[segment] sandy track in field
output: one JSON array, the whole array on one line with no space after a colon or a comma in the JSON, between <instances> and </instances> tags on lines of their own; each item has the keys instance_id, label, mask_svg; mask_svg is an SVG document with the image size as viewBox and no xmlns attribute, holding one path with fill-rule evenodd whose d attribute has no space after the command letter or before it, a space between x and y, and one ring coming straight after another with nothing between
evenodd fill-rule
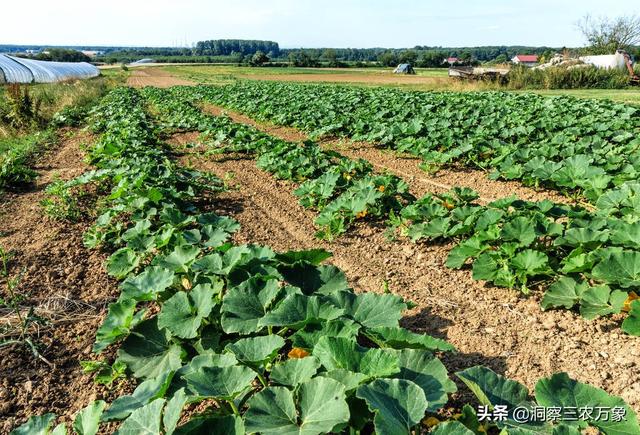
<instances>
[{"instance_id":1,"label":"sandy track in field","mask_svg":"<svg viewBox=\"0 0 640 435\"><path fill-rule=\"evenodd\" d=\"M378 149L374 144L363 142L358 142L342 139L324 139L320 143L323 147L333 149L352 159L362 158L371 162L378 171L388 171L402 178L408 183L413 194L419 196L429 193L442 193L456 186L472 188L480 194L482 201L487 202L514 195L521 199L532 200L539 200L548 199L558 202L568 202L568 198L556 192L540 190L527 187L516 181L489 180L487 172L469 168L453 168L440 170L437 174L428 174L419 167L421 160L411 156L401 156L391 151ZM253 126L271 135L293 142L300 142L308 139L307 135L294 128L279 126L264 122L259 122L246 115L218 106L207 104L203 108L214 115L225 114L235 121Z\"/></svg>"},{"instance_id":2,"label":"sandy track in field","mask_svg":"<svg viewBox=\"0 0 640 435\"><path fill-rule=\"evenodd\" d=\"M148 86L163 88L180 85L194 85L195 83L191 81L177 77L165 71L161 68L137 68L131 70L131 74L127 81L127 85L129 86L138 88Z\"/></svg>"},{"instance_id":3,"label":"sandy track in field","mask_svg":"<svg viewBox=\"0 0 640 435\"><path fill-rule=\"evenodd\" d=\"M387 241L383 227L361 223L331 244L314 239L314 213L301 207L292 193L295 185L277 180L257 168L253 160L225 160L219 157L204 157L194 150L182 160L201 170L212 172L221 177L232 172L237 189L223 194L218 200L220 213L234 216L243 226L235 238L235 242L267 244L278 250L300 249L322 247L334 253L331 262L344 270L352 286L359 291L381 292L386 279L392 291L417 303L418 307L408 313L403 323L412 329L447 339L458 348L459 354L445 355L443 359L451 371L484 364L533 388L537 379L563 370L578 380L590 383L622 397L640 412L640 339L622 335L617 324L610 320L586 321L574 313L566 311L541 312L536 297L524 299L515 291L487 286L472 279L470 270L450 270L444 264L451 246L428 243L414 244L405 240ZM174 145L197 141L197 134L182 134L173 138Z\"/></svg>"},{"instance_id":4,"label":"sandy track in field","mask_svg":"<svg viewBox=\"0 0 640 435\"><path fill-rule=\"evenodd\" d=\"M98 251L89 251L82 246L82 234L89 227L87 223L64 223L53 221L46 217L39 203L45 197L44 188L56 178L67 180L79 175L88 169L79 145L92 139L87 134L70 132L73 136L61 139L61 144L50 151L38 161L35 167L39 175L34 187L26 192L0 195L0 246L16 253L9 266L14 275L23 271L17 291L27 297L22 306L36 306L36 313L52 322L41 327L36 341L42 345L41 353L53 366L34 358L30 352L16 345L0 349L0 433L8 433L14 425L21 424L30 416L53 412L60 416L62 421L70 422L76 412L94 400L100 398L113 399L123 388L115 388L110 392L93 382L93 375L83 374L79 361L94 359L91 350L96 330L104 316L106 304L117 294L117 283L108 277L103 267L106 256ZM16 324L16 318L4 309L0 311L0 325ZM5 296L5 282L0 278L0 295Z\"/></svg>"}]
</instances>

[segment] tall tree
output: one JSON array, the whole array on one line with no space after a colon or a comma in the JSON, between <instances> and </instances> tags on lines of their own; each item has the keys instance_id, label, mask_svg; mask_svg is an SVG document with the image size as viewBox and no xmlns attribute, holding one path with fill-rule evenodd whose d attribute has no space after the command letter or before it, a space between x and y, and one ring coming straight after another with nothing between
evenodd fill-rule
<instances>
[{"instance_id":1,"label":"tall tree","mask_svg":"<svg viewBox=\"0 0 640 435\"><path fill-rule=\"evenodd\" d=\"M634 46L640 44L640 16L636 15L628 15L611 18L604 17L596 18L590 15L586 15L576 24L583 34L589 45L589 51L595 54L604 54L611 53L618 49L628 50Z\"/></svg>"}]
</instances>

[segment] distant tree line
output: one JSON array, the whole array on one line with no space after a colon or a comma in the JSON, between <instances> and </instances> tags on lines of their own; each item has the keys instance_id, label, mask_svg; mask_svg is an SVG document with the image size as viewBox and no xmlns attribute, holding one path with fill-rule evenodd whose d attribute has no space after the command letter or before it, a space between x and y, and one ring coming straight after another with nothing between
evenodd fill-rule
<instances>
[{"instance_id":1,"label":"distant tree line","mask_svg":"<svg viewBox=\"0 0 640 435\"><path fill-rule=\"evenodd\" d=\"M318 66L322 65L335 66L358 63L375 63L385 66L395 66L401 63L408 63L420 67L439 67L446 66L445 59L452 57L458 58L460 64L474 64L490 62L506 62L517 54L526 54L549 55L563 49L546 47L508 46L465 47L452 48L421 46L417 46L413 48L403 49L371 48L364 49L342 48L296 49L282 49L280 58L271 60L286 61L296 66Z\"/></svg>"},{"instance_id":2,"label":"distant tree line","mask_svg":"<svg viewBox=\"0 0 640 435\"><path fill-rule=\"evenodd\" d=\"M223 39L215 40L201 41L197 42L193 51L193 55L200 56L210 56L231 55L234 53L239 53L243 55L252 55L260 51L272 57L277 57L280 53L280 49L278 43L273 41L253 40Z\"/></svg>"},{"instance_id":3,"label":"distant tree line","mask_svg":"<svg viewBox=\"0 0 640 435\"><path fill-rule=\"evenodd\" d=\"M91 58L80 51L72 49L60 48L47 48L34 55L19 54L20 57L23 57L46 61L69 62L92 62Z\"/></svg>"}]
</instances>

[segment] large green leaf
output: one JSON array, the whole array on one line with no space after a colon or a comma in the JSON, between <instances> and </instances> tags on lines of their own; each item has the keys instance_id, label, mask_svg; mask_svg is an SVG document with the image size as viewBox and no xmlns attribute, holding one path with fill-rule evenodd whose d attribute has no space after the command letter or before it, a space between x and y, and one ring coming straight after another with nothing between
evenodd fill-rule
<instances>
[{"instance_id":1,"label":"large green leaf","mask_svg":"<svg viewBox=\"0 0 640 435\"><path fill-rule=\"evenodd\" d=\"M273 366L270 375L270 380L277 384L294 387L303 382L305 382L314 376L320 366L320 363L315 357L311 356L306 358L290 359Z\"/></svg>"},{"instance_id":2,"label":"large green leaf","mask_svg":"<svg viewBox=\"0 0 640 435\"><path fill-rule=\"evenodd\" d=\"M199 284L192 289L189 293L182 291L175 293L172 297L165 301L158 316L158 327L167 329L172 332L175 336L182 338L195 338L203 320L208 317L215 304L214 299L216 292L210 284Z\"/></svg>"},{"instance_id":3,"label":"large green leaf","mask_svg":"<svg viewBox=\"0 0 640 435\"><path fill-rule=\"evenodd\" d=\"M630 305L630 309L628 317L623 321L622 326L622 330L628 334L635 336L640 336L640 300L633 300Z\"/></svg>"},{"instance_id":4,"label":"large green leaf","mask_svg":"<svg viewBox=\"0 0 640 435\"><path fill-rule=\"evenodd\" d=\"M302 329L298 331L290 337L293 346L309 350L313 349L321 337L332 337L355 338L360 330L360 325L349 319L336 319L338 320L324 322L321 324L308 324Z\"/></svg>"},{"instance_id":5,"label":"large green leaf","mask_svg":"<svg viewBox=\"0 0 640 435\"><path fill-rule=\"evenodd\" d=\"M290 251L276 255L274 258L284 264L291 265L298 263L309 263L316 266L332 256L331 253L323 249L308 249L310 250L296 251Z\"/></svg>"},{"instance_id":6,"label":"large green leaf","mask_svg":"<svg viewBox=\"0 0 640 435\"><path fill-rule=\"evenodd\" d=\"M223 300L222 307L222 316L221 321L224 331L228 333L241 333L246 334L256 332L260 329L259 322L265 315L280 291L280 287L277 279L264 280L258 277L247 280L238 286L229 289Z\"/></svg>"},{"instance_id":7,"label":"large green leaf","mask_svg":"<svg viewBox=\"0 0 640 435\"><path fill-rule=\"evenodd\" d=\"M188 385L184 376L195 372L201 368L206 367L230 367L238 364L238 362L234 355L229 353L219 354L212 351L208 351L203 354L193 357L191 361L183 366L178 370L176 372L175 378L168 393L175 394L180 388L188 389Z\"/></svg>"},{"instance_id":8,"label":"large green leaf","mask_svg":"<svg viewBox=\"0 0 640 435\"><path fill-rule=\"evenodd\" d=\"M181 346L172 342L170 332L165 329L159 329L157 323L157 316L141 323L136 327L122 344L118 352L118 360L126 364L136 378L153 378L169 371L176 370L181 367L183 350Z\"/></svg>"},{"instance_id":9,"label":"large green leaf","mask_svg":"<svg viewBox=\"0 0 640 435\"><path fill-rule=\"evenodd\" d=\"M280 336L272 334L272 335L253 337L240 339L227 345L226 349L233 353L239 361L254 365L262 364L274 359L278 352L285 344L285 340Z\"/></svg>"},{"instance_id":10,"label":"large green leaf","mask_svg":"<svg viewBox=\"0 0 640 435\"><path fill-rule=\"evenodd\" d=\"M438 424L431 433L434 435L474 435L474 432L465 427L462 423L455 421L449 421Z\"/></svg>"},{"instance_id":11,"label":"large green leaf","mask_svg":"<svg viewBox=\"0 0 640 435\"><path fill-rule=\"evenodd\" d=\"M335 337L321 337L314 348L313 353L327 370L343 369L364 374L370 378L379 377L390 376L399 372L399 359L397 353L390 350L360 347L354 340L345 338Z\"/></svg>"},{"instance_id":12,"label":"large green leaf","mask_svg":"<svg viewBox=\"0 0 640 435\"><path fill-rule=\"evenodd\" d=\"M127 275L137 267L140 261L140 257L130 248L122 248L111 255L107 261L106 269L109 274L117 279L125 278Z\"/></svg>"},{"instance_id":13,"label":"large green leaf","mask_svg":"<svg viewBox=\"0 0 640 435\"><path fill-rule=\"evenodd\" d=\"M516 268L516 269L520 275L531 276L553 273L552 272L548 265L549 260L547 255L538 251L530 249L523 250L525 251L520 252L511 259L511 265Z\"/></svg>"},{"instance_id":14,"label":"large green leaf","mask_svg":"<svg viewBox=\"0 0 640 435\"><path fill-rule=\"evenodd\" d=\"M176 247L170 254L164 257L156 257L153 263L175 272L188 272L188 267L197 257L201 251L197 246L191 245L182 245Z\"/></svg>"},{"instance_id":15,"label":"large green leaf","mask_svg":"<svg viewBox=\"0 0 640 435\"><path fill-rule=\"evenodd\" d=\"M331 432L335 426L347 422L350 415L344 392L344 386L340 383L331 379L318 377L301 384L295 394L284 387L268 387L250 399L248 403L249 409L245 415L247 432L251 433L258 432L265 435L273 434L282 435L296 434L305 435L313 435Z\"/></svg>"},{"instance_id":16,"label":"large green leaf","mask_svg":"<svg viewBox=\"0 0 640 435\"><path fill-rule=\"evenodd\" d=\"M640 244L640 222L628 223L624 222L620 222L612 233L610 238L612 243L618 245L636 249Z\"/></svg>"},{"instance_id":17,"label":"large green leaf","mask_svg":"<svg viewBox=\"0 0 640 435\"><path fill-rule=\"evenodd\" d=\"M370 383L359 387L356 393L357 397L365 400L370 410L375 413L374 421L376 433L380 435L403 435L409 433L413 427L419 423L423 418L428 405L423 390L411 381L400 379L377 379Z\"/></svg>"},{"instance_id":18,"label":"large green leaf","mask_svg":"<svg viewBox=\"0 0 640 435\"><path fill-rule=\"evenodd\" d=\"M335 380L343 384L347 392L353 390L368 379L368 376L364 374L358 373L343 369L336 369L327 371L320 374L320 376L327 377Z\"/></svg>"},{"instance_id":19,"label":"large green leaf","mask_svg":"<svg viewBox=\"0 0 640 435\"><path fill-rule=\"evenodd\" d=\"M183 407L187 402L189 398L182 387L173 396L167 403L163 415L163 426L165 435L171 435L174 431L180 419Z\"/></svg>"},{"instance_id":20,"label":"large green leaf","mask_svg":"<svg viewBox=\"0 0 640 435\"><path fill-rule=\"evenodd\" d=\"M503 226L502 233L503 240L512 241L510 240L517 241L522 246L528 246L536 239L535 222L531 219L521 216L515 218Z\"/></svg>"},{"instance_id":21,"label":"large green leaf","mask_svg":"<svg viewBox=\"0 0 640 435\"><path fill-rule=\"evenodd\" d=\"M102 421L122 420L131 414L134 410L138 409L153 400L157 398L163 397L169 386L173 378L173 372L168 372L155 378L147 380L139 384L131 395L127 395L121 396L114 400L108 409L102 413L101 418Z\"/></svg>"},{"instance_id":22,"label":"large green leaf","mask_svg":"<svg viewBox=\"0 0 640 435\"><path fill-rule=\"evenodd\" d=\"M233 415L228 416L196 417L192 418L185 424L177 428L174 432L175 435L209 435L213 434L236 435L245 435L245 430L244 423L241 417Z\"/></svg>"},{"instance_id":23,"label":"large green leaf","mask_svg":"<svg viewBox=\"0 0 640 435\"><path fill-rule=\"evenodd\" d=\"M162 409L165 403L164 399L159 398L148 404L136 410L124 421L119 429L116 433L118 435L156 435L160 434Z\"/></svg>"},{"instance_id":24,"label":"large green leaf","mask_svg":"<svg viewBox=\"0 0 640 435\"><path fill-rule=\"evenodd\" d=\"M98 430L102 415L107 403L101 400L96 400L78 412L73 423L73 430L79 435L95 435Z\"/></svg>"},{"instance_id":25,"label":"large green leaf","mask_svg":"<svg viewBox=\"0 0 640 435\"><path fill-rule=\"evenodd\" d=\"M477 366L455 373L462 380L478 399L481 404L486 406L507 405L510 410L526 402L529 395L528 389L523 385L516 381L510 380L494 372L489 368L481 366Z\"/></svg>"},{"instance_id":26,"label":"large green leaf","mask_svg":"<svg viewBox=\"0 0 640 435\"><path fill-rule=\"evenodd\" d=\"M489 246L476 237L472 237L464 241L455 247L449 252L446 263L446 266L451 268L458 269L462 267L469 258L476 257L489 247Z\"/></svg>"},{"instance_id":27,"label":"large green leaf","mask_svg":"<svg viewBox=\"0 0 640 435\"><path fill-rule=\"evenodd\" d=\"M580 314L587 319L591 320L606 315L618 313L622 310L624 303L627 297L627 293L619 290L612 291L609 287L604 285L587 288L583 293L580 302Z\"/></svg>"},{"instance_id":28,"label":"large green leaf","mask_svg":"<svg viewBox=\"0 0 640 435\"><path fill-rule=\"evenodd\" d=\"M182 376L186 379L189 389L195 394L202 397L209 397L218 399L231 400L248 388L256 377L256 373L248 367L244 366L230 366L226 367L202 367L195 371Z\"/></svg>"},{"instance_id":29,"label":"large green leaf","mask_svg":"<svg viewBox=\"0 0 640 435\"><path fill-rule=\"evenodd\" d=\"M625 251L613 253L596 265L592 271L592 276L596 279L609 284L615 284L624 288L635 287L640 287L640 252L636 251Z\"/></svg>"},{"instance_id":30,"label":"large green leaf","mask_svg":"<svg viewBox=\"0 0 640 435\"><path fill-rule=\"evenodd\" d=\"M596 419L596 415L587 422L591 425L597 427L608 435L627 435L640 433L640 426L634 411L620 398L608 395L604 390L570 379L566 373L557 373L550 377L539 380L535 388L535 395L538 402L541 406L567 408L574 407L578 409L583 408L588 408L596 410L600 407L610 410L609 418ZM613 408L624 410L624 421L615 421L611 414Z\"/></svg>"},{"instance_id":31,"label":"large green leaf","mask_svg":"<svg viewBox=\"0 0 640 435\"><path fill-rule=\"evenodd\" d=\"M455 351L455 347L444 340L438 339L425 334L417 334L405 329L401 327L379 327L367 329L365 333L368 337L381 347L388 347L396 349L403 349L407 348L431 350L436 351Z\"/></svg>"},{"instance_id":32,"label":"large green leaf","mask_svg":"<svg viewBox=\"0 0 640 435\"><path fill-rule=\"evenodd\" d=\"M118 340L127 336L132 328L142 319L146 311L142 309L136 316L135 312L136 302L132 300L123 300L109 305L107 315L96 333L96 341L93 347L93 352L98 353L102 352L106 347Z\"/></svg>"},{"instance_id":33,"label":"large green leaf","mask_svg":"<svg viewBox=\"0 0 640 435\"><path fill-rule=\"evenodd\" d=\"M295 329L299 329L309 323L319 323L336 319L344 313L344 310L336 307L320 297L316 296L308 296L294 293L288 296L274 309L263 317L259 322L259 326L285 326Z\"/></svg>"},{"instance_id":34,"label":"large green leaf","mask_svg":"<svg viewBox=\"0 0 640 435\"><path fill-rule=\"evenodd\" d=\"M423 391L428 404L427 409L430 411L435 412L444 406L448 400L448 394L456 392L457 389L454 382L449 379L448 373L441 361L430 353L422 350L405 349L399 352L399 360L400 372L393 377L411 381L420 387Z\"/></svg>"},{"instance_id":35,"label":"large green leaf","mask_svg":"<svg viewBox=\"0 0 640 435\"><path fill-rule=\"evenodd\" d=\"M285 279L292 285L300 288L304 294L310 295L315 293L318 294L330 294L349 289L348 283L346 277L342 271L336 267L331 265L317 266L306 264L291 266L283 266L279 268Z\"/></svg>"},{"instance_id":36,"label":"large green leaf","mask_svg":"<svg viewBox=\"0 0 640 435\"><path fill-rule=\"evenodd\" d=\"M544 310L554 307L558 307L562 306L570 310L575 304L579 302L583 294L589 287L588 282L578 282L574 279L570 277L562 277L548 288L541 302L541 305Z\"/></svg>"},{"instance_id":37,"label":"large green leaf","mask_svg":"<svg viewBox=\"0 0 640 435\"><path fill-rule=\"evenodd\" d=\"M141 274L126 279L122 284L122 289L120 299L133 299L137 301L148 301L155 300L157 294L169 288L173 283L175 275L173 271L163 268L155 266L150 266L144 270Z\"/></svg>"},{"instance_id":38,"label":"large green leaf","mask_svg":"<svg viewBox=\"0 0 640 435\"><path fill-rule=\"evenodd\" d=\"M39 416L34 416L30 417L28 421L22 425L16 428L11 431L10 435L48 435L51 427L56 418L55 414L50 413Z\"/></svg>"},{"instance_id":39,"label":"large green leaf","mask_svg":"<svg viewBox=\"0 0 640 435\"><path fill-rule=\"evenodd\" d=\"M341 292L331 296L331 300L339 307L345 309L345 314L364 326L369 328L382 327L394 327L398 326L398 322L407 306L400 297L390 294L365 293L357 295L350 292Z\"/></svg>"}]
</instances>

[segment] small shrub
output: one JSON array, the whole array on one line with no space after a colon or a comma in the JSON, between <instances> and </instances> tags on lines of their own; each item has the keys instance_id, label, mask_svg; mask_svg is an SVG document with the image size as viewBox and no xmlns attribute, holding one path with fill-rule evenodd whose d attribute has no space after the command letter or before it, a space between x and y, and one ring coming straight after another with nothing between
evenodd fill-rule
<instances>
[{"instance_id":1,"label":"small shrub","mask_svg":"<svg viewBox=\"0 0 640 435\"><path fill-rule=\"evenodd\" d=\"M82 215L82 211L79 202L79 198L65 182L61 180L56 180L47 187L45 192L47 197L41 201L41 205L44 209L46 215L55 220L59 220L78 221Z\"/></svg>"},{"instance_id":2,"label":"small shrub","mask_svg":"<svg viewBox=\"0 0 640 435\"><path fill-rule=\"evenodd\" d=\"M32 98L28 86L22 86L19 84L8 84L6 93L8 109L4 115L6 121L13 127L19 129L28 129L43 124L43 120L40 114L40 108L43 100L39 98Z\"/></svg>"}]
</instances>

